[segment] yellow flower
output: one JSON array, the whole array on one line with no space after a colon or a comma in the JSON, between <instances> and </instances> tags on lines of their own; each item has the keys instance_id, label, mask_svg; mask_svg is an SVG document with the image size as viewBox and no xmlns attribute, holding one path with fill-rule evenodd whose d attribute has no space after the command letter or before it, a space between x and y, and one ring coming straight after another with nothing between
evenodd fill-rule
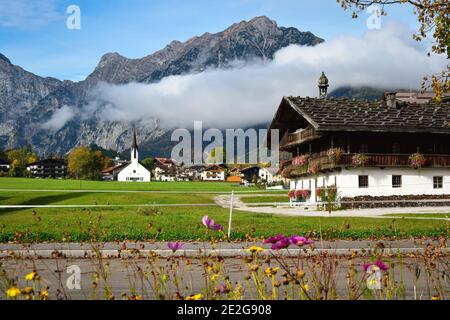
<instances>
[{"instance_id":1,"label":"yellow flower","mask_svg":"<svg viewBox=\"0 0 450 320\"><path fill-rule=\"evenodd\" d=\"M33 288L29 287L27 287L24 289L24 293L27 294L29 294L33 292Z\"/></svg>"},{"instance_id":2,"label":"yellow flower","mask_svg":"<svg viewBox=\"0 0 450 320\"><path fill-rule=\"evenodd\" d=\"M271 277L275 276L279 269L280 271L280 268L278 267L274 267L276 268L267 268L264 272L267 277Z\"/></svg>"},{"instance_id":3,"label":"yellow flower","mask_svg":"<svg viewBox=\"0 0 450 320\"><path fill-rule=\"evenodd\" d=\"M164 274L162 277L162 280L166 282L169 280L169 275Z\"/></svg>"},{"instance_id":4,"label":"yellow flower","mask_svg":"<svg viewBox=\"0 0 450 320\"><path fill-rule=\"evenodd\" d=\"M213 274L215 275L211 276L211 280L214 281L216 281L219 277L219 275L217 274Z\"/></svg>"},{"instance_id":5,"label":"yellow flower","mask_svg":"<svg viewBox=\"0 0 450 320\"><path fill-rule=\"evenodd\" d=\"M9 288L6 292L7 297L10 298L16 298L19 294L20 296L21 292L19 288L15 287L10 287L12 288Z\"/></svg>"},{"instance_id":6,"label":"yellow flower","mask_svg":"<svg viewBox=\"0 0 450 320\"><path fill-rule=\"evenodd\" d=\"M301 286L304 291L309 291L309 285L307 284L305 284Z\"/></svg>"},{"instance_id":7,"label":"yellow flower","mask_svg":"<svg viewBox=\"0 0 450 320\"><path fill-rule=\"evenodd\" d=\"M202 294L198 294L196 295L192 295L185 298L185 300L199 300L203 299L204 296Z\"/></svg>"},{"instance_id":8,"label":"yellow flower","mask_svg":"<svg viewBox=\"0 0 450 320\"><path fill-rule=\"evenodd\" d=\"M43 291L42 290L39 294L41 300L48 300L48 298L49 294L47 290Z\"/></svg>"},{"instance_id":9,"label":"yellow flower","mask_svg":"<svg viewBox=\"0 0 450 320\"><path fill-rule=\"evenodd\" d=\"M436 295L432 297L431 300L441 300L439 296Z\"/></svg>"},{"instance_id":10,"label":"yellow flower","mask_svg":"<svg viewBox=\"0 0 450 320\"><path fill-rule=\"evenodd\" d=\"M30 273L25 276L25 279L28 281L32 281L41 279L40 278L40 277L37 272L34 271Z\"/></svg>"},{"instance_id":11,"label":"yellow flower","mask_svg":"<svg viewBox=\"0 0 450 320\"><path fill-rule=\"evenodd\" d=\"M245 250L246 252L257 253L264 251L264 248L259 247L255 246L253 246Z\"/></svg>"}]
</instances>

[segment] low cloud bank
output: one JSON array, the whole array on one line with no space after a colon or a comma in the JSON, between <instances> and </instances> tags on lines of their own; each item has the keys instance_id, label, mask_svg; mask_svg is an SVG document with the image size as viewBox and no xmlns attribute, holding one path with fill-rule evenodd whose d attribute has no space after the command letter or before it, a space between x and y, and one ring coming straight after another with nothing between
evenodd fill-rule
<instances>
[{"instance_id":1,"label":"low cloud bank","mask_svg":"<svg viewBox=\"0 0 450 320\"><path fill-rule=\"evenodd\" d=\"M52 131L56 131L60 130L63 126L75 116L75 114L74 110L70 107L65 105L61 108L55 111L49 120L42 125L42 128L45 129Z\"/></svg>"},{"instance_id":2,"label":"low cloud bank","mask_svg":"<svg viewBox=\"0 0 450 320\"><path fill-rule=\"evenodd\" d=\"M168 77L155 84L132 83L124 85L99 84L91 94L93 98L82 113L88 116L94 112L103 119L114 121L136 121L149 118L159 119L163 126L171 128L184 127L192 127L194 120L202 120L205 127L230 128L244 127L267 122L271 120L283 95L314 96L318 95L317 81L322 71L326 73L330 81L330 91L342 86L370 86L378 88L407 88L418 89L424 75L442 70L447 62L443 56L427 56L427 48L412 39L412 31L399 24L389 24L381 30L369 31L361 37L343 37L312 47L292 45L277 52L273 61L266 62L240 63L236 68L208 70L202 73Z\"/></svg>"}]
</instances>

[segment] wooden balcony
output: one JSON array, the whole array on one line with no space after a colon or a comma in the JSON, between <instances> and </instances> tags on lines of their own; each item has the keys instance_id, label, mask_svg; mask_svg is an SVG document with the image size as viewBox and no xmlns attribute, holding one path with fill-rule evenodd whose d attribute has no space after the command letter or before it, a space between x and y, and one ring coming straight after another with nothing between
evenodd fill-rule
<instances>
[{"instance_id":1,"label":"wooden balcony","mask_svg":"<svg viewBox=\"0 0 450 320\"><path fill-rule=\"evenodd\" d=\"M285 163L284 167L289 176L301 176L310 173L312 167L315 167L319 171L332 170L341 167L353 167L352 159L355 154L353 153L347 154L343 154L339 161L335 162L328 157L326 151L312 155L309 160L308 163L302 166L294 166L290 161ZM368 162L364 167L410 167L409 154L365 154L368 158ZM450 155L424 154L426 161L424 168L450 168Z\"/></svg>"},{"instance_id":2,"label":"wooden balcony","mask_svg":"<svg viewBox=\"0 0 450 320\"><path fill-rule=\"evenodd\" d=\"M313 127L309 127L293 133L286 133L282 138L280 142L280 148L284 150L284 149L288 149L288 148L305 142L319 138L320 136Z\"/></svg>"}]
</instances>

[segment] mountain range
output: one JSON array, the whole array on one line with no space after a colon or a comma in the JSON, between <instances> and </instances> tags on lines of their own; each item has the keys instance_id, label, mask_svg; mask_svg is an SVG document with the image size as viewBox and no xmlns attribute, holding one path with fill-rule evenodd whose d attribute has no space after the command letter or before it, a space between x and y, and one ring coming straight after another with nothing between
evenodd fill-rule
<instances>
[{"instance_id":1,"label":"mountain range","mask_svg":"<svg viewBox=\"0 0 450 320\"><path fill-rule=\"evenodd\" d=\"M118 121L105 121L100 115L95 113L89 118L74 116L60 128L49 128L44 126L56 111L66 108L74 114L89 102L89 93L100 83L123 84L132 82L145 83L156 82L167 76L201 72L209 68L227 68L229 62L236 60L247 61L254 59L272 60L277 51L292 44L313 46L325 41L310 32L302 32L295 28L280 27L273 21L266 17L257 17L251 20L234 24L225 30L216 34L208 33L194 37L185 42L173 41L161 50L139 59L129 59L117 53L108 53L103 56L93 72L85 80L78 82L40 77L15 65L4 55L0 54L0 148L7 149L31 144L39 154L65 154L75 146L84 145L96 145L102 148L122 152L129 148L132 132L130 123ZM150 155L169 155L170 133L156 120L134 123L142 149Z\"/></svg>"}]
</instances>

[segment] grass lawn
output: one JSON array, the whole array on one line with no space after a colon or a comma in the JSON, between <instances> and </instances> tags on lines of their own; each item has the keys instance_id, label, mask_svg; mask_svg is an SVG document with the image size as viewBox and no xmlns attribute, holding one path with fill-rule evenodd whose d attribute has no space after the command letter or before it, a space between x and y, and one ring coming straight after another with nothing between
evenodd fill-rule
<instances>
[{"instance_id":1,"label":"grass lawn","mask_svg":"<svg viewBox=\"0 0 450 320\"><path fill-rule=\"evenodd\" d=\"M143 192L123 193L117 192L113 193L97 192L30 192L0 191L0 205L47 205L51 204L60 205L122 205L149 204L207 204L214 203L215 194L197 194L193 195L185 193L175 194L177 193L151 193Z\"/></svg>"},{"instance_id":2,"label":"grass lawn","mask_svg":"<svg viewBox=\"0 0 450 320\"><path fill-rule=\"evenodd\" d=\"M243 187L236 183L214 182L156 182L156 181L140 183L109 181L92 181L70 180L46 179L12 178L8 177L0 177L0 189L17 189L50 190L118 190L157 191L202 191L209 192L230 192L233 190L236 192L252 192L256 191L261 192L279 193L281 191L273 190L268 191L252 187Z\"/></svg>"},{"instance_id":3,"label":"grass lawn","mask_svg":"<svg viewBox=\"0 0 450 320\"><path fill-rule=\"evenodd\" d=\"M201 223L201 218L207 214L226 228L228 219L228 209L203 207L177 207L153 209L149 208L117 208L71 209L62 209L44 208L36 209L35 215L31 209L22 210L0 209L0 242L15 241L29 242L44 241L65 241L72 242L93 240L93 233L98 241L137 240L205 240L209 237ZM345 239L388 238L426 237L449 236L449 225L437 220L392 219L382 219L335 217L288 217L242 212L234 210L232 240L245 240L249 237L253 238L265 237L281 233L289 235L296 234L308 234L317 239L321 231L324 238Z\"/></svg>"}]
</instances>

